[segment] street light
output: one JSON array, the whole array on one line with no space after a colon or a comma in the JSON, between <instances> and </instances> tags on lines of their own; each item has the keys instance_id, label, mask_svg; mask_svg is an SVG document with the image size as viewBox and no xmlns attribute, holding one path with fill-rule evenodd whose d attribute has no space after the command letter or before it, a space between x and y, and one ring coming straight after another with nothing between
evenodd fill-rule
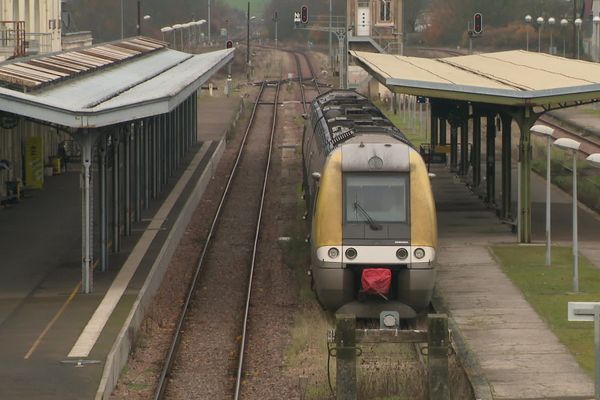
<instances>
[{"instance_id":1,"label":"street light","mask_svg":"<svg viewBox=\"0 0 600 400\"><path fill-rule=\"evenodd\" d=\"M563 57L566 58L566 27L567 27L569 23L568 20L563 18L560 22L561 26L563 29Z\"/></svg>"},{"instance_id":2,"label":"street light","mask_svg":"<svg viewBox=\"0 0 600 400\"><path fill-rule=\"evenodd\" d=\"M556 21L555 18L551 17L548 19L548 23L550 31L550 41L549 54L553 54L553 25L554 25Z\"/></svg>"},{"instance_id":3,"label":"street light","mask_svg":"<svg viewBox=\"0 0 600 400\"><path fill-rule=\"evenodd\" d=\"M208 38L209 46L213 45L212 44L211 39L211 0L208 0Z\"/></svg>"},{"instance_id":4,"label":"street light","mask_svg":"<svg viewBox=\"0 0 600 400\"><path fill-rule=\"evenodd\" d=\"M585 159L589 162L589 163L595 167L600 168L600 153L595 153L590 155Z\"/></svg>"},{"instance_id":5,"label":"street light","mask_svg":"<svg viewBox=\"0 0 600 400\"><path fill-rule=\"evenodd\" d=\"M594 16L593 19L595 37L594 35L595 46L596 60L596 61L600 63L600 16Z\"/></svg>"},{"instance_id":6,"label":"street light","mask_svg":"<svg viewBox=\"0 0 600 400\"><path fill-rule=\"evenodd\" d=\"M539 26L538 31L538 52L541 52L541 33L544 23L544 18L542 17L538 17L537 20L536 20Z\"/></svg>"},{"instance_id":7,"label":"street light","mask_svg":"<svg viewBox=\"0 0 600 400\"><path fill-rule=\"evenodd\" d=\"M574 23L576 27L577 35L577 41L576 45L577 49L577 58L579 61L580 57L580 32L583 21L579 18L575 19Z\"/></svg>"},{"instance_id":8,"label":"street light","mask_svg":"<svg viewBox=\"0 0 600 400\"><path fill-rule=\"evenodd\" d=\"M532 16L528 14L528 15L525 16L525 21L527 25L526 28L526 50L529 51L529 25L531 24L532 20Z\"/></svg>"},{"instance_id":9,"label":"street light","mask_svg":"<svg viewBox=\"0 0 600 400\"><path fill-rule=\"evenodd\" d=\"M558 147L571 152L573 159L573 285L573 292L578 292L579 290L578 257L578 237L577 202L577 153L581 146L580 142L567 138L559 138L553 144Z\"/></svg>"},{"instance_id":10,"label":"street light","mask_svg":"<svg viewBox=\"0 0 600 400\"><path fill-rule=\"evenodd\" d=\"M546 196L546 257L545 255L546 266L551 266L551 149L553 138L554 129L543 125L536 125L531 128L531 133L546 137L546 141L547 145L546 149L547 153Z\"/></svg>"}]
</instances>

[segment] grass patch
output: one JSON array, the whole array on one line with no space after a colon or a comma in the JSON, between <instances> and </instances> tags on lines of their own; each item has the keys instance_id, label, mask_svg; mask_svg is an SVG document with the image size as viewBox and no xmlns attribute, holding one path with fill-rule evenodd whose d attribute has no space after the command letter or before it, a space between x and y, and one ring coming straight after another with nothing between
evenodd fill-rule
<instances>
[{"instance_id":1,"label":"grass patch","mask_svg":"<svg viewBox=\"0 0 600 400\"><path fill-rule=\"evenodd\" d=\"M578 200L596 212L600 212L600 174L598 169L593 167L587 161L579 160L577 164L578 182ZM553 148L551 158L551 177L552 183L567 193L572 194L572 160L566 156L566 152L555 149ZM545 178L547 166L546 155L546 146L534 140L534 159L532 162L532 167L533 171Z\"/></svg>"},{"instance_id":2,"label":"grass patch","mask_svg":"<svg viewBox=\"0 0 600 400\"><path fill-rule=\"evenodd\" d=\"M553 247L553 267L545 267L544 262L545 247L513 246L496 246L491 249L500 261L503 270L512 281L523 293L526 299L559 339L569 350L583 369L592 377L594 368L594 352L593 323L567 321L567 303L577 301L598 301L600 294L600 273L586 258L580 256L579 263L580 293L575 294L570 292L572 287L572 248L558 247Z\"/></svg>"},{"instance_id":3,"label":"grass patch","mask_svg":"<svg viewBox=\"0 0 600 400\"><path fill-rule=\"evenodd\" d=\"M413 130L411 117L404 118L404 113L395 114L389 110L389 105L380 101L376 101L375 104L397 128L401 130L412 143L418 149L421 144L430 142L425 140L425 135L420 133L422 128L425 133L426 126L421 127L421 121L418 117L414 122L415 126ZM424 124L428 124L426 120Z\"/></svg>"}]
</instances>

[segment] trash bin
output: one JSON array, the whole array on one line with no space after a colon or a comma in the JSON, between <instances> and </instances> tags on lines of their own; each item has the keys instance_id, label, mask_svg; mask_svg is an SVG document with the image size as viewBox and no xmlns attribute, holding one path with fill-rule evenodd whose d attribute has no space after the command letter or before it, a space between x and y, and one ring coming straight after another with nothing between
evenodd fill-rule
<instances>
[{"instance_id":1,"label":"trash bin","mask_svg":"<svg viewBox=\"0 0 600 400\"><path fill-rule=\"evenodd\" d=\"M53 175L60 175L62 172L62 161L61 157L53 156L55 157L51 157L51 162L53 171Z\"/></svg>"}]
</instances>

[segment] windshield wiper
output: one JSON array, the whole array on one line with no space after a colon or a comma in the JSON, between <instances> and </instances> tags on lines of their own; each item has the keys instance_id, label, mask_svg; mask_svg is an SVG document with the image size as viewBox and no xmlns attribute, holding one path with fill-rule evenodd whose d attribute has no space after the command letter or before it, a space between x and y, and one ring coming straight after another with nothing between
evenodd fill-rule
<instances>
[{"instance_id":1,"label":"windshield wiper","mask_svg":"<svg viewBox=\"0 0 600 400\"><path fill-rule=\"evenodd\" d=\"M365 220L369 225L371 229L376 231L382 229L382 226L376 223L375 221L363 207L356 201L354 203L354 210L358 210L362 213L365 218Z\"/></svg>"}]
</instances>

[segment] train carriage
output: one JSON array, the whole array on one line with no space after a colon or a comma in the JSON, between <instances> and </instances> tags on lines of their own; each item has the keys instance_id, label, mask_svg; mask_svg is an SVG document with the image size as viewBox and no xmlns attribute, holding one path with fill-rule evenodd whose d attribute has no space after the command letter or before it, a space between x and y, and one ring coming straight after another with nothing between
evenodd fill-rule
<instances>
[{"instance_id":1,"label":"train carriage","mask_svg":"<svg viewBox=\"0 0 600 400\"><path fill-rule=\"evenodd\" d=\"M368 100L354 91L334 90L316 98L307 117L303 146L303 159L305 182L305 191L311 224L311 273L315 292L322 305L328 310L354 314L359 318L378 318L381 311L397 311L402 319L413 318L428 308L434 285L436 269L437 229L435 207L427 169L420 155L400 131Z\"/></svg>"}]
</instances>

